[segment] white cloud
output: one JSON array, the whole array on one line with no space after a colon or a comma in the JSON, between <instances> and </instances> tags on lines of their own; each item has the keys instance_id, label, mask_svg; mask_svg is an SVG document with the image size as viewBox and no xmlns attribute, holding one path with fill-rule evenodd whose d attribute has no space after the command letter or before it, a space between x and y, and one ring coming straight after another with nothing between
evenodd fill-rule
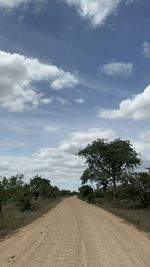
<instances>
[{"instance_id":1,"label":"white cloud","mask_svg":"<svg viewBox=\"0 0 150 267\"><path fill-rule=\"evenodd\" d=\"M43 99L42 98L41 103L48 104L54 103L55 104L63 106L66 105L70 105L72 104L68 101L69 100L63 97L60 97L59 95L57 96L52 96L49 98Z\"/></svg>"},{"instance_id":2,"label":"white cloud","mask_svg":"<svg viewBox=\"0 0 150 267\"><path fill-rule=\"evenodd\" d=\"M133 146L135 147L136 151L142 155L143 159L145 162L149 162L149 166L150 164L150 144L149 142L139 141L135 141L137 142L133 142ZM147 167L149 167L148 165Z\"/></svg>"},{"instance_id":3,"label":"white cloud","mask_svg":"<svg viewBox=\"0 0 150 267\"><path fill-rule=\"evenodd\" d=\"M11 151L15 149L20 149L26 146L26 143L25 142L15 141L10 141L12 142L5 141L7 142L3 142L0 146L2 149L2 151Z\"/></svg>"},{"instance_id":4,"label":"white cloud","mask_svg":"<svg viewBox=\"0 0 150 267\"><path fill-rule=\"evenodd\" d=\"M109 63L102 65L98 70L100 75L101 74L105 74L109 76L130 76L133 72L133 65L132 63L116 62L109 62Z\"/></svg>"},{"instance_id":5,"label":"white cloud","mask_svg":"<svg viewBox=\"0 0 150 267\"><path fill-rule=\"evenodd\" d=\"M52 102L52 99L44 98L43 93L38 92L35 88L33 84L40 81L48 81L50 84L52 89L60 89L67 88L75 86L78 82L78 80L75 76L70 73L63 70L53 65L41 63L38 59L34 58L28 58L24 56L19 54L15 54L7 53L3 51L0 51L0 106L4 107L14 112L16 111L21 112L30 106L36 107L41 104L48 104Z\"/></svg>"},{"instance_id":6,"label":"white cloud","mask_svg":"<svg viewBox=\"0 0 150 267\"><path fill-rule=\"evenodd\" d=\"M150 85L141 93L133 96L133 97L122 101L119 106L119 109L109 110L100 110L98 114L99 117L105 119L116 119L127 118L135 120L150 120Z\"/></svg>"},{"instance_id":7,"label":"white cloud","mask_svg":"<svg viewBox=\"0 0 150 267\"><path fill-rule=\"evenodd\" d=\"M41 99L41 103L45 104L49 104L53 103L53 100L49 98L44 98L46 99Z\"/></svg>"},{"instance_id":8,"label":"white cloud","mask_svg":"<svg viewBox=\"0 0 150 267\"><path fill-rule=\"evenodd\" d=\"M80 185L80 181L79 179L82 173L85 168L84 160L81 158L75 155L80 149L89 143L98 138L105 138L112 139L115 137L115 133L111 129L99 128L89 129L84 132L74 132L65 140L61 144L54 148L43 148L36 152L32 156L26 157L16 157L0 155L0 163L1 175L11 175L15 173L25 173L29 177L38 173L46 177L51 179L54 184L67 188L77 189Z\"/></svg>"},{"instance_id":9,"label":"white cloud","mask_svg":"<svg viewBox=\"0 0 150 267\"><path fill-rule=\"evenodd\" d=\"M77 77L76 77L70 73L68 72L64 72L63 70L59 70L59 73L58 78L57 78L52 82L51 87L55 90L59 90L65 88L74 87L78 82L78 81Z\"/></svg>"},{"instance_id":10,"label":"white cloud","mask_svg":"<svg viewBox=\"0 0 150 267\"><path fill-rule=\"evenodd\" d=\"M116 12L118 8L119 4L123 2L123 0L65 0L68 4L76 7L80 16L81 16L85 19L91 20L90 21L93 27L95 27L103 25L108 17L112 14Z\"/></svg>"},{"instance_id":11,"label":"white cloud","mask_svg":"<svg viewBox=\"0 0 150 267\"><path fill-rule=\"evenodd\" d=\"M146 57L150 58L150 43L146 42L144 42L142 46L143 53Z\"/></svg>"},{"instance_id":12,"label":"white cloud","mask_svg":"<svg viewBox=\"0 0 150 267\"><path fill-rule=\"evenodd\" d=\"M115 133L113 130L105 128L92 128L84 132L75 132L70 135L70 138L67 139L63 141L59 148L63 151L64 151L71 154L76 153L82 148L93 141L94 140L100 138L112 139L115 137Z\"/></svg>"},{"instance_id":13,"label":"white cloud","mask_svg":"<svg viewBox=\"0 0 150 267\"><path fill-rule=\"evenodd\" d=\"M75 99L74 101L79 104L83 104L85 102L84 99Z\"/></svg>"},{"instance_id":14,"label":"white cloud","mask_svg":"<svg viewBox=\"0 0 150 267\"><path fill-rule=\"evenodd\" d=\"M29 178L38 173L51 180L53 184L57 185L61 187L66 188L77 189L80 185L80 181L79 179L85 168L84 160L74 154L84 147L89 143L98 138L106 138L112 140L117 137L115 132L108 128L93 128L86 131L80 132L74 132L69 135L67 139L62 141L62 143L57 146L53 148L49 147L43 148L37 151L32 155L27 157L15 156L7 156L0 153L0 163L1 175L5 175L7 176L18 173L24 173ZM143 140L142 140L132 142L136 150L142 154L144 161L144 166L147 167L150 165L150 144Z\"/></svg>"},{"instance_id":15,"label":"white cloud","mask_svg":"<svg viewBox=\"0 0 150 267\"><path fill-rule=\"evenodd\" d=\"M55 101L61 105L64 106L64 105L68 105L69 104L68 100L62 97L58 96L54 98L54 102Z\"/></svg>"},{"instance_id":16,"label":"white cloud","mask_svg":"<svg viewBox=\"0 0 150 267\"><path fill-rule=\"evenodd\" d=\"M31 2L34 3L38 4L46 1L44 0L0 0L0 6L1 8L5 8L10 9L15 8L22 4L27 4Z\"/></svg>"}]
</instances>

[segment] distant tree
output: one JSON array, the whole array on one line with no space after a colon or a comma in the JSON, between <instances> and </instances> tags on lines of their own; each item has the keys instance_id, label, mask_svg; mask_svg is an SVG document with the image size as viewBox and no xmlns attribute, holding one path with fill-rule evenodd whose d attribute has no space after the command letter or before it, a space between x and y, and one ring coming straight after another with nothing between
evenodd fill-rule
<instances>
[{"instance_id":1,"label":"distant tree","mask_svg":"<svg viewBox=\"0 0 150 267\"><path fill-rule=\"evenodd\" d=\"M7 202L7 201L9 198L9 180L5 177L3 177L1 181L1 192L3 201Z\"/></svg>"},{"instance_id":2,"label":"distant tree","mask_svg":"<svg viewBox=\"0 0 150 267\"><path fill-rule=\"evenodd\" d=\"M40 177L42 176L37 175L36 176L32 178L30 182L30 186L35 195L38 199L38 195L39 193L42 197L46 197L48 194L50 190L51 184L50 186L50 181L47 179ZM35 193L36 191L36 195Z\"/></svg>"},{"instance_id":3,"label":"distant tree","mask_svg":"<svg viewBox=\"0 0 150 267\"><path fill-rule=\"evenodd\" d=\"M21 202L20 201L20 199L22 192L24 184L23 180L24 176L25 175L19 174L11 176L8 180L8 182L5 180L3 180L3 183L5 183L5 190L7 193L7 197L13 201L17 203Z\"/></svg>"},{"instance_id":4,"label":"distant tree","mask_svg":"<svg viewBox=\"0 0 150 267\"><path fill-rule=\"evenodd\" d=\"M114 198L116 198L116 193L117 183L121 178L123 173L133 169L135 167L141 164L141 158L139 154L137 153L128 140L116 139L114 141L108 142L108 140L104 139L98 139L98 140L91 142L93 143L86 146L86 147L78 152L78 155L81 156L86 159L86 164L88 164L88 168L93 171L94 170L95 175L98 173L105 173L112 181L114 189ZM96 178L93 175L94 179Z\"/></svg>"},{"instance_id":5,"label":"distant tree","mask_svg":"<svg viewBox=\"0 0 150 267\"><path fill-rule=\"evenodd\" d=\"M19 205L22 197L24 185L23 180L23 175L19 174L15 175L14 175L7 179L8 178L4 177L3 178L0 183L0 209L2 212L2 202L8 202L6 201L10 200L14 202L18 205Z\"/></svg>"},{"instance_id":6,"label":"distant tree","mask_svg":"<svg viewBox=\"0 0 150 267\"><path fill-rule=\"evenodd\" d=\"M31 210L31 206L32 194L30 188L31 187L27 184L25 184L22 189L22 191L20 197L19 205L21 206L21 210L24 212L26 210Z\"/></svg>"}]
</instances>

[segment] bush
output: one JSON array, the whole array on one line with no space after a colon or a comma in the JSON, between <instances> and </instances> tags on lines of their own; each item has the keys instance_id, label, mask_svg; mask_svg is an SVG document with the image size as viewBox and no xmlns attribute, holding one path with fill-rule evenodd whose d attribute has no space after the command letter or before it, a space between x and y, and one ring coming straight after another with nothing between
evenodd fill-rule
<instances>
[{"instance_id":1,"label":"bush","mask_svg":"<svg viewBox=\"0 0 150 267\"><path fill-rule=\"evenodd\" d=\"M94 193L94 198L104 198L104 192L100 191L101 190L98 190L94 191L93 195Z\"/></svg>"},{"instance_id":2,"label":"bush","mask_svg":"<svg viewBox=\"0 0 150 267\"><path fill-rule=\"evenodd\" d=\"M94 201L96 204L100 204L101 205L105 203L106 201L106 199L104 198L95 198Z\"/></svg>"},{"instance_id":3,"label":"bush","mask_svg":"<svg viewBox=\"0 0 150 267\"><path fill-rule=\"evenodd\" d=\"M136 189L138 188L136 188L130 184L123 184L117 187L117 195L118 199L128 199L133 200L131 199L136 200L138 198L139 194L138 190Z\"/></svg>"},{"instance_id":4,"label":"bush","mask_svg":"<svg viewBox=\"0 0 150 267\"><path fill-rule=\"evenodd\" d=\"M105 194L105 198L109 201L113 200L114 198L114 192L113 188L109 187L111 188L108 188Z\"/></svg>"},{"instance_id":5,"label":"bush","mask_svg":"<svg viewBox=\"0 0 150 267\"><path fill-rule=\"evenodd\" d=\"M93 193L89 193L91 194L87 195L87 199L90 203L91 202L94 200L94 194Z\"/></svg>"},{"instance_id":6,"label":"bush","mask_svg":"<svg viewBox=\"0 0 150 267\"><path fill-rule=\"evenodd\" d=\"M92 193L93 193L93 190L91 186L87 185L80 187L79 190L79 196L85 198Z\"/></svg>"},{"instance_id":7,"label":"bush","mask_svg":"<svg viewBox=\"0 0 150 267\"><path fill-rule=\"evenodd\" d=\"M141 209L142 208L142 204L140 200L132 200L128 199L124 199L120 201L120 205L122 208L133 209Z\"/></svg>"}]
</instances>

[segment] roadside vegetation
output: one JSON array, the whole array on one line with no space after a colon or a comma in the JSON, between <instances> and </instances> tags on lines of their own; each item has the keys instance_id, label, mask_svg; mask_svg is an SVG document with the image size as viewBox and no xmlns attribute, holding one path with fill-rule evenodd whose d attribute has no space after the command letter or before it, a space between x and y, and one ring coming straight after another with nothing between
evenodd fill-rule
<instances>
[{"instance_id":1,"label":"roadside vegetation","mask_svg":"<svg viewBox=\"0 0 150 267\"><path fill-rule=\"evenodd\" d=\"M24 176L18 174L9 178L3 177L0 182L0 238L11 233L16 230L20 227L25 225L31 222L52 208L64 198L71 195L71 192L67 190L59 190L59 188L51 185L50 181L37 175L31 179L29 183L24 183Z\"/></svg>"},{"instance_id":2,"label":"roadside vegetation","mask_svg":"<svg viewBox=\"0 0 150 267\"><path fill-rule=\"evenodd\" d=\"M99 139L88 145L77 154L86 159L87 168L81 177L82 185L79 189L79 197L97 205L125 219L134 224L140 229L150 233L150 167L143 171L136 171L140 165L142 170L142 160L141 155L138 154L128 140L117 139L110 142L104 139Z\"/></svg>"}]
</instances>

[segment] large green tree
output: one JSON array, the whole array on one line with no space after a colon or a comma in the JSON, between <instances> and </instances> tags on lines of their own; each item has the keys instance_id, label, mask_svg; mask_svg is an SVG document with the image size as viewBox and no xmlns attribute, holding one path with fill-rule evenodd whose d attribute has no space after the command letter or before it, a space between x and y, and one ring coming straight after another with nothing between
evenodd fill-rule
<instances>
[{"instance_id":1,"label":"large green tree","mask_svg":"<svg viewBox=\"0 0 150 267\"><path fill-rule=\"evenodd\" d=\"M92 144L89 144L83 149L78 152L78 155L81 156L86 159L86 164L88 164L88 169L94 170L93 181L95 178L97 173L105 173L112 181L114 189L114 198L116 198L116 193L117 183L121 178L123 174L127 172L132 170L133 172L133 168L141 164L141 158L140 156L135 150L131 144L129 140L116 139L110 142L108 140L104 139L98 139L94 141L93 140ZM103 178L103 176L99 176L99 179Z\"/></svg>"}]
</instances>

